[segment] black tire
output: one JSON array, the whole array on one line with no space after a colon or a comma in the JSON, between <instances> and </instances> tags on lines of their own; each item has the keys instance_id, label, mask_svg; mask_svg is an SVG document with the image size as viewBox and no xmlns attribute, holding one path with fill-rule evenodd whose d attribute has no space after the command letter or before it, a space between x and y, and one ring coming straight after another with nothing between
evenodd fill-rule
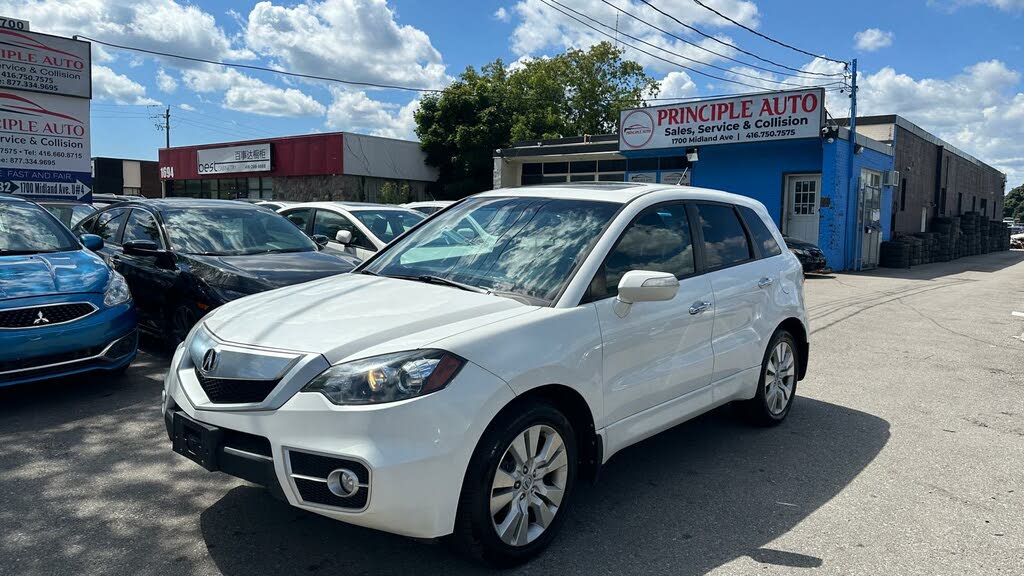
<instances>
[{"instance_id":1,"label":"black tire","mask_svg":"<svg viewBox=\"0 0 1024 576\"><path fill-rule=\"evenodd\" d=\"M176 307L171 313L168 319L168 329L164 335L165 339L170 346L174 348L186 338L190 330L201 317L192 306L182 304Z\"/></svg>"},{"instance_id":2,"label":"black tire","mask_svg":"<svg viewBox=\"0 0 1024 576\"><path fill-rule=\"evenodd\" d=\"M766 349L762 363L757 391L753 398L744 402L742 406L747 418L754 424L761 426L774 426L783 422L790 411L797 392L797 378L800 362L800 351L795 339L788 331L781 329L774 333ZM766 392L768 375L768 368L777 347L783 343L787 344L792 354L792 387L781 411L769 406L770 397Z\"/></svg>"},{"instance_id":3,"label":"black tire","mask_svg":"<svg viewBox=\"0 0 1024 576\"><path fill-rule=\"evenodd\" d=\"M453 534L448 539L449 545L457 551L494 567L509 567L524 563L541 553L555 538L570 509L577 473L577 452L575 432L570 422L559 410L547 403L530 401L502 413L489 427L481 439L467 469L461 495ZM514 546L503 541L499 536L490 509L492 490L496 473L513 441L533 426L547 426L557 432L562 441L567 462L562 498L550 523L535 539L523 545ZM527 520L535 517L535 512L530 509ZM514 496L508 507L517 502ZM548 480L540 477L536 482ZM504 508L495 515L500 516Z\"/></svg>"}]
</instances>

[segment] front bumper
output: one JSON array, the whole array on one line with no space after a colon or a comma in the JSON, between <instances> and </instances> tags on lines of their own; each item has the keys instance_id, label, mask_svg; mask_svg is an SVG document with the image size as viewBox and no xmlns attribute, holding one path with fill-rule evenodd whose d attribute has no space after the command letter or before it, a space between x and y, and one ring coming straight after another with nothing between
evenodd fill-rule
<instances>
[{"instance_id":1,"label":"front bumper","mask_svg":"<svg viewBox=\"0 0 1024 576\"><path fill-rule=\"evenodd\" d=\"M479 437L496 413L515 396L506 383L470 362L444 390L415 399L374 406L335 406L318 393L295 392L272 410L264 406L245 409L233 404L215 408L202 394L195 403L188 392L199 389L191 357L183 346L178 347L165 381L163 413L173 443L179 413L201 425L216 427L225 438L212 456L211 468L263 485L297 507L349 523L418 538L435 538L452 532L465 472ZM349 468L360 477L360 498L343 502L326 493L326 478L333 469ZM279 396L279 390L298 390L304 382L290 382L287 374L270 397ZM239 446L239 437L250 443L247 448Z\"/></svg>"},{"instance_id":2,"label":"front bumper","mask_svg":"<svg viewBox=\"0 0 1024 576\"><path fill-rule=\"evenodd\" d=\"M99 310L80 320L50 327L0 331L0 387L66 376L89 371L113 371L124 367L134 359L137 349L137 317L132 301L110 308L102 308L102 295L97 295L95 304ZM31 305L32 301L18 304Z\"/></svg>"}]
</instances>

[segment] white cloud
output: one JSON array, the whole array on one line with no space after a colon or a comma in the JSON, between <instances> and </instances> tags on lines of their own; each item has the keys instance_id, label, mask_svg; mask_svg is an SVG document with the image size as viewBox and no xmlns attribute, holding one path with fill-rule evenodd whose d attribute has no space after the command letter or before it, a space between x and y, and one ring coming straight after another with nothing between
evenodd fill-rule
<instances>
[{"instance_id":1,"label":"white cloud","mask_svg":"<svg viewBox=\"0 0 1024 576\"><path fill-rule=\"evenodd\" d=\"M500 7L494 12L493 16L496 20L507 23L510 22L511 17L508 11L504 7Z\"/></svg>"},{"instance_id":2,"label":"white cloud","mask_svg":"<svg viewBox=\"0 0 1024 576\"><path fill-rule=\"evenodd\" d=\"M173 93L177 88L178 84L176 79L170 75L161 67L157 72L156 78L157 86L162 92L169 93Z\"/></svg>"},{"instance_id":3,"label":"white cloud","mask_svg":"<svg viewBox=\"0 0 1024 576\"><path fill-rule=\"evenodd\" d=\"M238 47L218 24L213 16L194 5L181 4L172 0L76 0L72 2L55 0L0 0L0 13L11 14L31 21L33 30L67 36L81 34L112 42L206 58L244 58L252 55L247 50ZM110 57L119 52L104 48L102 57ZM94 44L94 51L100 47Z\"/></svg>"},{"instance_id":4,"label":"white cloud","mask_svg":"<svg viewBox=\"0 0 1024 576\"><path fill-rule=\"evenodd\" d=\"M93 98L99 101L106 101L121 104L143 105L160 104L156 100L146 97L146 90L144 86L130 79L126 76L118 74L108 67L102 65L94 64L92 70Z\"/></svg>"},{"instance_id":5,"label":"white cloud","mask_svg":"<svg viewBox=\"0 0 1024 576\"><path fill-rule=\"evenodd\" d=\"M662 99L673 98L687 98L696 95L698 88L696 84L686 72L678 71L674 71L667 74L659 83L660 89L656 98Z\"/></svg>"},{"instance_id":6,"label":"white cloud","mask_svg":"<svg viewBox=\"0 0 1024 576\"><path fill-rule=\"evenodd\" d=\"M192 112L192 111L196 111L196 108L186 103L181 103L183 104L179 104L178 108L182 110Z\"/></svg>"},{"instance_id":7,"label":"white cloud","mask_svg":"<svg viewBox=\"0 0 1024 576\"><path fill-rule=\"evenodd\" d=\"M388 103L370 99L365 92L332 87L333 100L327 111L326 126L331 129L348 131L411 140L416 140L414 114L420 103L418 97L404 105Z\"/></svg>"},{"instance_id":8,"label":"white cloud","mask_svg":"<svg viewBox=\"0 0 1024 576\"><path fill-rule=\"evenodd\" d=\"M1008 67L1000 60L978 62L966 68L959 74L949 79L915 78L887 66L874 73L859 75L858 115L898 114L1007 174L1008 188L1024 183L1024 93L1020 90L1021 73ZM847 95L830 94L827 98L829 112L838 117L850 114Z\"/></svg>"},{"instance_id":9,"label":"white cloud","mask_svg":"<svg viewBox=\"0 0 1024 576\"><path fill-rule=\"evenodd\" d=\"M597 43L614 39L617 19L618 31L692 58L708 61L718 60L716 56L684 42L665 36L629 14L719 53L730 55L730 49L710 40L692 36L677 23L642 3L630 1L616 3L625 13L599 0L559 0L560 3L603 24L603 26L569 10L563 10L601 31L590 29L564 13L538 0L521 0L513 6L521 20L512 35L512 51L518 55L531 55L550 48L585 48ZM735 27L689 0L662 0L654 5L682 21L706 30ZM715 8L750 26L758 26L758 11L755 3L745 0L721 0L714 3ZM626 56L658 71L665 72L676 67L626 47ZM623 41L665 58L679 61L677 57L620 35ZM727 36L714 35L728 41Z\"/></svg>"},{"instance_id":10,"label":"white cloud","mask_svg":"<svg viewBox=\"0 0 1024 576\"><path fill-rule=\"evenodd\" d=\"M892 45L893 35L892 31L884 31L877 28L869 28L854 34L855 45L858 50L870 52L878 50Z\"/></svg>"},{"instance_id":11,"label":"white cloud","mask_svg":"<svg viewBox=\"0 0 1024 576\"><path fill-rule=\"evenodd\" d=\"M1024 11L1024 0L929 0L929 4L936 5L947 9L951 11L963 6L975 6L979 5L992 7L1007 12L1017 12Z\"/></svg>"},{"instance_id":12,"label":"white cloud","mask_svg":"<svg viewBox=\"0 0 1024 576\"><path fill-rule=\"evenodd\" d=\"M291 117L318 116L324 114L326 108L310 96L295 88L281 88L241 73L234 69L211 66L197 69L185 70L181 79L189 89L199 93L224 92L222 106L226 109L261 115Z\"/></svg>"},{"instance_id":13,"label":"white cloud","mask_svg":"<svg viewBox=\"0 0 1024 576\"><path fill-rule=\"evenodd\" d=\"M449 82L440 53L433 47L427 34L411 25L400 26L395 20L395 15L384 0L307 0L294 6L283 6L267 1L257 3L250 12L244 34L248 46L260 54L272 59L281 66L298 72L339 77L366 82L407 85L431 88L443 86Z\"/></svg>"}]
</instances>

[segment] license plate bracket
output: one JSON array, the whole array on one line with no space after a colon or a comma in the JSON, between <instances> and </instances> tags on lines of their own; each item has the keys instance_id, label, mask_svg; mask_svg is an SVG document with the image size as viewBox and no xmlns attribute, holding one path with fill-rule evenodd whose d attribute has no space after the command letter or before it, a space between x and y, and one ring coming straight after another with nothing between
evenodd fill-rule
<instances>
[{"instance_id":1,"label":"license plate bracket","mask_svg":"<svg viewBox=\"0 0 1024 576\"><path fill-rule=\"evenodd\" d=\"M173 417L173 450L198 464L208 471L218 471L217 455L222 439L222 432L220 428L199 422L187 416L182 411L176 411Z\"/></svg>"}]
</instances>

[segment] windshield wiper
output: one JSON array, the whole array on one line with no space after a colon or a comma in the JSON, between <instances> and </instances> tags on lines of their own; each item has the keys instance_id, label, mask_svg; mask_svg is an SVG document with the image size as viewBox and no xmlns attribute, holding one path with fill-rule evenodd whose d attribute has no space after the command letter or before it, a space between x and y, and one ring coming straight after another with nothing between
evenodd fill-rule
<instances>
[{"instance_id":1,"label":"windshield wiper","mask_svg":"<svg viewBox=\"0 0 1024 576\"><path fill-rule=\"evenodd\" d=\"M430 275L409 276L401 275L389 275L389 277L417 281L430 284L449 286L467 291L484 294L491 294L492 292L488 289L463 283L438 276Z\"/></svg>"}]
</instances>

